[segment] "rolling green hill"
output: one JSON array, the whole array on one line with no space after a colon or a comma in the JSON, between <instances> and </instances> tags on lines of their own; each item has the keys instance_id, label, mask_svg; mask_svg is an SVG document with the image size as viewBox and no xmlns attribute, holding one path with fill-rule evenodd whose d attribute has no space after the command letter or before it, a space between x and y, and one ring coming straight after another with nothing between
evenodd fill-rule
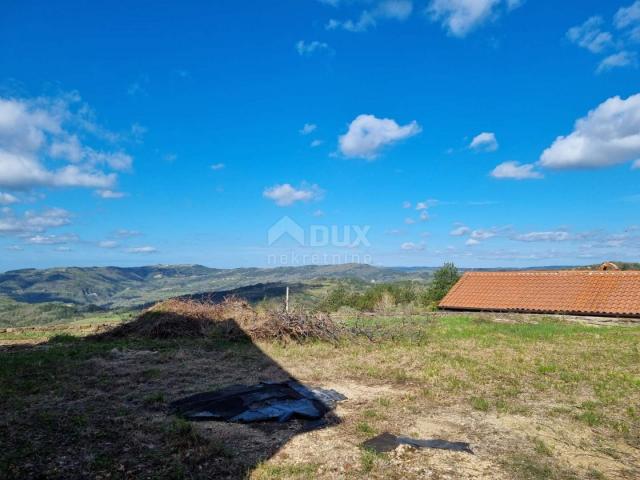
<instances>
[{"instance_id":1,"label":"rolling green hill","mask_svg":"<svg viewBox=\"0 0 640 480\"><path fill-rule=\"evenodd\" d=\"M400 269L376 267L368 265L347 264L343 265L262 268L215 269L197 265L160 265L128 268L112 267L77 267L42 269L27 269L11 271L0 274L0 295L21 303L37 303L54 302L84 306L93 305L104 309L136 307L174 296L234 289L262 283L273 283L284 282L289 284L314 280L355 279L367 282L385 282L410 279L428 280L433 268Z\"/></svg>"}]
</instances>

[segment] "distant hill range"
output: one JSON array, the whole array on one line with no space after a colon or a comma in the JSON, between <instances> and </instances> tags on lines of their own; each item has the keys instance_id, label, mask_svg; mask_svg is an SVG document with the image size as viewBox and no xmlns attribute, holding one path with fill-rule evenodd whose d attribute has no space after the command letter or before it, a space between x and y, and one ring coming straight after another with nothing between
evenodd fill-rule
<instances>
[{"instance_id":1,"label":"distant hill range","mask_svg":"<svg viewBox=\"0 0 640 480\"><path fill-rule=\"evenodd\" d=\"M341 265L268 268L215 269L199 265L160 265L128 268L112 267L77 267L42 269L27 269L10 271L0 274L0 295L25 303L59 302L81 305L93 305L105 308L124 308L144 305L169 297L209 292L227 291L258 284L284 283L289 284L319 280L355 279L367 282L386 282L402 280L428 280L435 268L399 268L377 267L360 264L345 264Z\"/></svg>"},{"instance_id":2,"label":"distant hill range","mask_svg":"<svg viewBox=\"0 0 640 480\"><path fill-rule=\"evenodd\" d=\"M0 296L24 303L37 303L54 302L84 306L96 306L104 309L137 307L171 297L204 293L218 292L217 297L230 291L259 284L274 284L276 288L312 281L330 281L351 279L366 282L389 282L407 280L428 281L436 267L379 267L361 264L343 264L339 265L318 265L294 267L218 269L197 265L160 265L124 268L120 267L76 267L41 269L26 269L10 271L0 274ZM620 262L619 266L624 269L639 269L640 265ZM544 269L557 269L561 267L544 267ZM594 268L592 266L572 268Z\"/></svg>"}]
</instances>

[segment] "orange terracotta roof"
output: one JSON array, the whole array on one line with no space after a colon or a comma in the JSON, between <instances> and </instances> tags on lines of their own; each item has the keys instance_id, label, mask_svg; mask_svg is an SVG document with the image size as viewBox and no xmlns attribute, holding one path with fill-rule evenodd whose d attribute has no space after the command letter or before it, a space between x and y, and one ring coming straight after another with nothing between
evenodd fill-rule
<instances>
[{"instance_id":1,"label":"orange terracotta roof","mask_svg":"<svg viewBox=\"0 0 640 480\"><path fill-rule=\"evenodd\" d=\"M533 271L529 272L466 272L439 304L440 308L459 310L504 311L539 313L560 313L578 315L602 315L640 317L640 271Z\"/></svg>"}]
</instances>

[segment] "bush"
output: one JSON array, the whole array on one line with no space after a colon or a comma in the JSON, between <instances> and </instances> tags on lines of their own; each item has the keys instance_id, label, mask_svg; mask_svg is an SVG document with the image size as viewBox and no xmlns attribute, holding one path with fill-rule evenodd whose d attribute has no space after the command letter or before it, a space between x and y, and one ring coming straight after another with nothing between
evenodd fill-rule
<instances>
[{"instance_id":1,"label":"bush","mask_svg":"<svg viewBox=\"0 0 640 480\"><path fill-rule=\"evenodd\" d=\"M435 271L433 279L423 299L423 305L430 306L439 303L446 295L453 286L457 283L460 278L459 272L456 266L452 263L445 263L441 268Z\"/></svg>"},{"instance_id":2,"label":"bush","mask_svg":"<svg viewBox=\"0 0 640 480\"><path fill-rule=\"evenodd\" d=\"M360 311L375 311L388 310L400 304L408 304L415 302L419 299L421 287L417 284L412 282L399 282L393 283L380 284L369 286L362 292L355 292L351 290L344 283L330 291L327 295L320 303L318 307L320 311L331 312L337 311L343 307L348 307Z\"/></svg>"}]
</instances>

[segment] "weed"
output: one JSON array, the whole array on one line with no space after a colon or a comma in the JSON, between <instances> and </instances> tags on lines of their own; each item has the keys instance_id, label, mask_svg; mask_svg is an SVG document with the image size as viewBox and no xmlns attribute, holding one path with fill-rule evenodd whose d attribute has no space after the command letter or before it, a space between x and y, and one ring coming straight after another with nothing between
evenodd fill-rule
<instances>
[{"instance_id":1,"label":"weed","mask_svg":"<svg viewBox=\"0 0 640 480\"><path fill-rule=\"evenodd\" d=\"M365 421L361 421L356 425L356 429L358 433L368 436L376 434L376 430L370 424Z\"/></svg>"},{"instance_id":2,"label":"weed","mask_svg":"<svg viewBox=\"0 0 640 480\"><path fill-rule=\"evenodd\" d=\"M313 478L317 472L318 468L318 465L313 463L307 463L284 465L273 465L266 462L261 462L256 468L252 474L251 478L257 480L268 480L291 479L304 479Z\"/></svg>"},{"instance_id":3,"label":"weed","mask_svg":"<svg viewBox=\"0 0 640 480\"><path fill-rule=\"evenodd\" d=\"M542 439L538 438L537 437L534 441L534 449L537 454L550 457L553 455L553 451Z\"/></svg>"},{"instance_id":4,"label":"weed","mask_svg":"<svg viewBox=\"0 0 640 480\"><path fill-rule=\"evenodd\" d=\"M376 464L380 459L384 458L384 455L369 449L363 448L360 453L360 463L362 472L366 474L370 473L374 468Z\"/></svg>"},{"instance_id":5,"label":"weed","mask_svg":"<svg viewBox=\"0 0 640 480\"><path fill-rule=\"evenodd\" d=\"M471 406L476 410L486 412L488 411L490 406L488 400L482 397L472 397L471 400Z\"/></svg>"}]
</instances>

